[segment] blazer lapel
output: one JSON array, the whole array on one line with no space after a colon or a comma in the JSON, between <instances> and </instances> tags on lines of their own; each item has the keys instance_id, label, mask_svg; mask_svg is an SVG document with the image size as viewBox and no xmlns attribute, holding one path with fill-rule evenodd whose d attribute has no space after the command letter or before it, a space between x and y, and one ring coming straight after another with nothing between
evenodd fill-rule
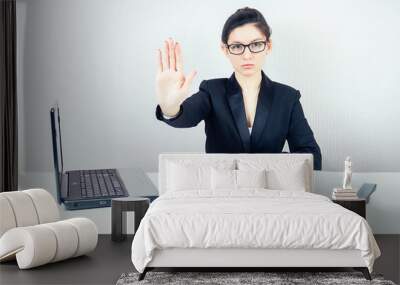
<instances>
[{"instance_id":1,"label":"blazer lapel","mask_svg":"<svg viewBox=\"0 0 400 285\"><path fill-rule=\"evenodd\" d=\"M255 146L262 137L263 131L265 128L268 117L272 109L272 105L274 94L272 91L272 83L271 81L262 70L262 79L259 96L257 101L256 112L252 130L251 137L251 146Z\"/></svg>"},{"instance_id":2,"label":"blazer lapel","mask_svg":"<svg viewBox=\"0 0 400 285\"><path fill-rule=\"evenodd\" d=\"M241 88L235 77L234 72L228 80L227 92L228 100L235 123L243 144L246 153L251 153L251 145L254 145L260 138L266 122L272 104L273 94L271 88L271 81L262 70L262 79L259 96L258 97L255 117L252 130L251 137L248 129L242 92Z\"/></svg>"},{"instance_id":3,"label":"blazer lapel","mask_svg":"<svg viewBox=\"0 0 400 285\"><path fill-rule=\"evenodd\" d=\"M228 80L227 92L229 105L238 131L241 138L242 143L246 153L250 153L250 135L247 126L245 110L242 94L241 88L236 79L234 74L234 72Z\"/></svg>"}]
</instances>

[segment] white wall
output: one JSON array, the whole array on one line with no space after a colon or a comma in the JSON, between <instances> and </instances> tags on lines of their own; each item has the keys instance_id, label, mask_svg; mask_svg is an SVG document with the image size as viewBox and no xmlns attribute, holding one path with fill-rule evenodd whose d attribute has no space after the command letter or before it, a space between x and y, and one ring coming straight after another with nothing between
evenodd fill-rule
<instances>
[{"instance_id":1,"label":"white wall","mask_svg":"<svg viewBox=\"0 0 400 285\"><path fill-rule=\"evenodd\" d=\"M191 129L174 129L155 118L155 92L156 52L166 37L171 36L182 42L185 72L197 69L198 74L192 86L192 93L197 91L200 80L220 77L229 77L234 70L219 50L220 36L225 19L237 9L247 5L261 10L272 29L273 52L267 57L264 70L271 79L299 89L302 95L301 101L308 121L322 150L322 171L342 171L344 158L349 155L353 158L354 173L400 172L400 155L397 151L400 141L398 104L400 100L397 81L400 75L400 1L376 1L193 1L63 0L17 0L19 129L20 175L28 178L30 173L51 172L53 168L49 114L49 107L58 100L61 108L65 169L114 167L119 168L140 167L146 171L157 171L158 153L166 151L204 151L205 138L203 122ZM397 178L391 188L384 191L398 191L400 183ZM20 178L22 187L30 187L30 181Z\"/></svg>"}]
</instances>

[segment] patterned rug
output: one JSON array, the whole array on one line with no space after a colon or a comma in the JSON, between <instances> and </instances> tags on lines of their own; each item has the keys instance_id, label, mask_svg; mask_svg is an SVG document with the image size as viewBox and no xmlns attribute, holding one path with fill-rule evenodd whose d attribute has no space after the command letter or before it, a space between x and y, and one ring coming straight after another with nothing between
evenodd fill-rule
<instances>
[{"instance_id":1,"label":"patterned rug","mask_svg":"<svg viewBox=\"0 0 400 285\"><path fill-rule=\"evenodd\" d=\"M166 284L177 284L181 285L188 284L211 284L215 285L220 284L227 285L238 284L242 285L251 284L285 285L300 284L326 284L331 285L364 284L396 285L394 282L384 279L382 274L371 274L371 281L365 279L361 272L165 272L152 271L148 272L143 280L138 281L139 273L134 272L122 274L115 285L153 284L161 285Z\"/></svg>"}]
</instances>

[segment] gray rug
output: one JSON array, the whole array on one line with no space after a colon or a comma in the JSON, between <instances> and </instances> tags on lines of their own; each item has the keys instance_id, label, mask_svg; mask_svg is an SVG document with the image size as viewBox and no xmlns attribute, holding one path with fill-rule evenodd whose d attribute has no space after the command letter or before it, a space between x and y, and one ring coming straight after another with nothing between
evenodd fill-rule
<instances>
[{"instance_id":1,"label":"gray rug","mask_svg":"<svg viewBox=\"0 0 400 285\"><path fill-rule=\"evenodd\" d=\"M371 281L365 279L361 272L165 272L149 271L143 280L138 281L139 273L123 273L115 285L151 284L155 284L159 285L168 284L176 285L193 284L211 284L215 285L220 284L226 285L239 284L271 284L275 285L310 284L327 284L331 285L362 284L379 284L396 285L394 282L384 279L382 274L371 274Z\"/></svg>"}]
</instances>

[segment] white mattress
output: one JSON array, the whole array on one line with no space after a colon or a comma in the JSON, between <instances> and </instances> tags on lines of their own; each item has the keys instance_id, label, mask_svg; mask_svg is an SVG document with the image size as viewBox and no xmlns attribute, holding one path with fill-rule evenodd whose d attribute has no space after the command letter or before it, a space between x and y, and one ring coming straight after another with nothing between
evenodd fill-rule
<instances>
[{"instance_id":1,"label":"white mattress","mask_svg":"<svg viewBox=\"0 0 400 285\"><path fill-rule=\"evenodd\" d=\"M135 235L132 245L132 261L137 271L142 272L152 259L156 249L177 248L250 248L261 249L265 248L286 249L356 249L361 252L361 256L371 273L374 261L381 254L368 224L364 218L334 203L327 197L317 194L307 192L259 189L249 189L237 191L228 190L217 193L194 191L167 192L152 202Z\"/></svg>"}]
</instances>

